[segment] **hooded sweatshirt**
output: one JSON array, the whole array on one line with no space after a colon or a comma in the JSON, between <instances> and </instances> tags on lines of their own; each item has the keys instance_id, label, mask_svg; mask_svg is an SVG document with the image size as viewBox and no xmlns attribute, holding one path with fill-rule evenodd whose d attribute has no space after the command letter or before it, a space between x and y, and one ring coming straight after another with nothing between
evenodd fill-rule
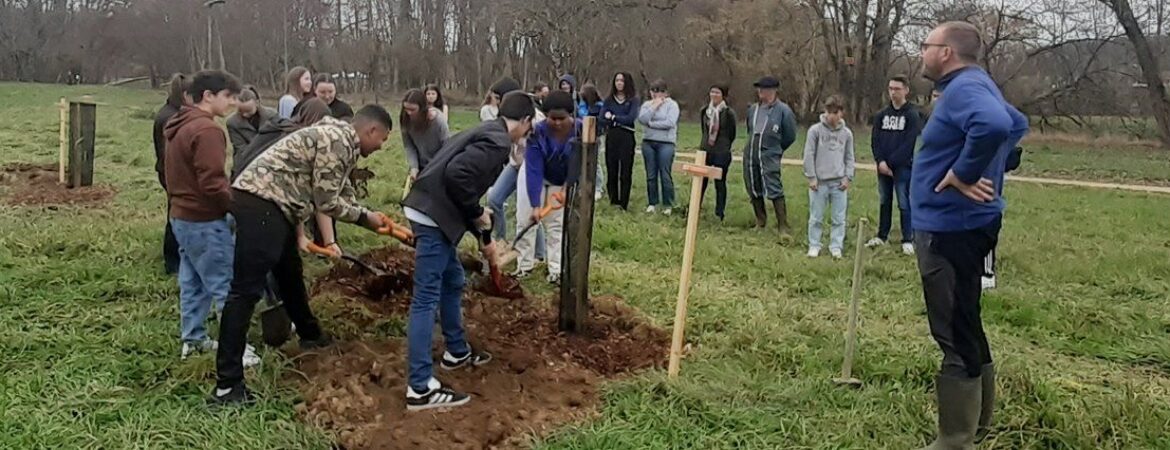
<instances>
[{"instance_id":1,"label":"hooded sweatshirt","mask_svg":"<svg viewBox=\"0 0 1170 450\"><path fill-rule=\"evenodd\" d=\"M565 82L568 82L570 86L570 92L575 106L577 106L577 111L574 112L575 116L579 118L585 116L581 114L580 108L581 104L578 95L577 79L572 75L566 73L559 78L554 90L560 90L561 84Z\"/></svg>"},{"instance_id":2,"label":"hooded sweatshirt","mask_svg":"<svg viewBox=\"0 0 1170 450\"><path fill-rule=\"evenodd\" d=\"M526 170L526 187L531 207L541 207L543 186L545 182L555 186L564 186L569 177L570 168L572 159L573 141L579 135L582 122L578 119L575 123L573 132L563 141L558 141L551 130L547 120L535 125L532 135L527 138L524 170Z\"/></svg>"},{"instance_id":3,"label":"hooded sweatshirt","mask_svg":"<svg viewBox=\"0 0 1170 450\"><path fill-rule=\"evenodd\" d=\"M231 174L231 182L235 181L246 167L262 153L282 138L302 127L291 120L275 117L263 123L251 142L246 147L236 149L233 155L233 164Z\"/></svg>"},{"instance_id":4,"label":"hooded sweatshirt","mask_svg":"<svg viewBox=\"0 0 1170 450\"><path fill-rule=\"evenodd\" d=\"M886 162L891 169L910 168L913 160L914 147L922 129L922 117L918 107L911 103L906 103L900 108L896 108L891 104L876 115L873 120L871 142L874 159L876 163Z\"/></svg>"},{"instance_id":5,"label":"hooded sweatshirt","mask_svg":"<svg viewBox=\"0 0 1170 450\"><path fill-rule=\"evenodd\" d=\"M167 189L171 204L170 217L186 221L203 222L222 219L230 209L232 199L225 169L227 139L223 129L216 123L212 114L195 107L185 106L165 125L164 134L167 140L165 163Z\"/></svg>"},{"instance_id":6,"label":"hooded sweatshirt","mask_svg":"<svg viewBox=\"0 0 1170 450\"><path fill-rule=\"evenodd\" d=\"M851 179L854 177L855 165L854 144L853 135L843 119L839 120L836 126L829 126L823 113L818 123L809 128L806 139L803 164L805 177L812 181L833 181L845 178Z\"/></svg>"}]
</instances>

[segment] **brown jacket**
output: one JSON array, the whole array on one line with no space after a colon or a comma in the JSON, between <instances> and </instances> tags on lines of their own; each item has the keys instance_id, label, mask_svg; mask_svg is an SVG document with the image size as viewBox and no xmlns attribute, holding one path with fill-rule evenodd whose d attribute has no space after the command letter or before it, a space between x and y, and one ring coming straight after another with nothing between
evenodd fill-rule
<instances>
[{"instance_id":1,"label":"brown jacket","mask_svg":"<svg viewBox=\"0 0 1170 450\"><path fill-rule=\"evenodd\" d=\"M166 140L165 170L168 194L170 198L170 217L186 221L201 222L222 219L227 213L231 205L231 193L225 170L227 140L224 131L215 121L213 115L194 107L184 106L165 126L164 133Z\"/></svg>"}]
</instances>

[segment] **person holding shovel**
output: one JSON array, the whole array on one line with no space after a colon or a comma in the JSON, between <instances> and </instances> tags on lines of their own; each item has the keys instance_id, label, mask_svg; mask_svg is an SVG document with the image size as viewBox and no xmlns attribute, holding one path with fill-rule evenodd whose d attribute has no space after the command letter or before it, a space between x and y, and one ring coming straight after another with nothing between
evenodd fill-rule
<instances>
[{"instance_id":1,"label":"person holding shovel","mask_svg":"<svg viewBox=\"0 0 1170 450\"><path fill-rule=\"evenodd\" d=\"M376 231L390 227L392 223L385 215L357 205L348 176L360 157L367 157L381 148L392 128L392 119L385 109L370 104L358 111L352 124L329 117L322 118L316 125L295 131L262 153L246 167L232 185L233 211L238 226L232 282L220 327L220 344L216 358L217 384L210 401L213 405L246 404L255 401L245 384L241 358L255 304L265 292L267 274L271 271L276 280L285 309L296 328L302 349L310 350L330 345L332 341L319 325L309 306L298 249L308 248L308 241L295 229L316 211Z\"/></svg>"},{"instance_id":2,"label":"person holding shovel","mask_svg":"<svg viewBox=\"0 0 1170 450\"><path fill-rule=\"evenodd\" d=\"M743 158L745 182L755 215L755 228L762 229L766 227L767 219L765 200L770 200L774 208L781 239L786 241L791 239L790 229L787 219L787 211L781 174L781 161L783 154L796 140L796 123L794 114L789 106L779 100L777 95L780 84L776 78L767 75L753 84L757 91L759 102L751 105L747 111L747 134L750 139Z\"/></svg>"},{"instance_id":3,"label":"person holding shovel","mask_svg":"<svg viewBox=\"0 0 1170 450\"><path fill-rule=\"evenodd\" d=\"M544 226L549 284L558 284L560 280L564 213L562 209L553 209L546 216L541 216L542 206L551 196L564 191L572 158L572 141L580 135L581 121L574 118L575 104L571 94L563 91L554 91L544 101L546 119L533 127L532 136L528 137L524 161L518 183L517 219L518 235L515 246L520 255L517 265L517 274L526 275L532 271L536 260L533 244L536 240L534 231L519 237L520 230L529 225L538 223Z\"/></svg>"},{"instance_id":4,"label":"person holding shovel","mask_svg":"<svg viewBox=\"0 0 1170 450\"><path fill-rule=\"evenodd\" d=\"M452 389L433 377L432 336L437 310L446 346L440 365L445 371L483 365L491 361L491 354L472 350L465 338L462 321L461 301L464 284L464 271L457 254L457 245L468 231L475 233L480 240L485 257L492 261L496 259L496 246L492 240L491 223L492 211L481 206L480 201L503 170L512 148L529 134L535 111L533 99L525 92L511 92L503 96L498 119L481 123L476 128L460 133L447 142L420 174L413 188L401 204L414 232L416 254L412 297L407 330L408 353L407 357L408 383L406 390L407 411L464 405L471 399L469 395Z\"/></svg>"}]
</instances>

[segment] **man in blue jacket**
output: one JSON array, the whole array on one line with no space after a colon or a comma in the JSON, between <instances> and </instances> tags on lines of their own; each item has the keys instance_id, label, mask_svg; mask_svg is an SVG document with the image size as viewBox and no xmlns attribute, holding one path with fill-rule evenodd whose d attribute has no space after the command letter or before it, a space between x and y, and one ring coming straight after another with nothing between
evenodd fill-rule
<instances>
[{"instance_id":1,"label":"man in blue jacket","mask_svg":"<svg viewBox=\"0 0 1170 450\"><path fill-rule=\"evenodd\" d=\"M765 199L772 201L777 219L777 224L782 240L791 240L781 175L781 161L784 151L796 141L796 125L795 116L790 107L778 99L779 80L767 75L755 83L759 102L753 104L747 109L746 123L749 142L744 152L744 176L748 194L751 200L756 219L755 228L762 229L766 227L767 216Z\"/></svg>"},{"instance_id":2,"label":"man in blue jacket","mask_svg":"<svg viewBox=\"0 0 1170 450\"><path fill-rule=\"evenodd\" d=\"M915 146L922 129L922 118L917 105L908 102L909 84L905 77L895 76L888 81L889 105L873 117L871 146L878 173L879 201L879 224L877 236L866 243L867 248L886 244L892 227L892 212L893 200L896 195L899 210L903 253L910 255L914 253L909 196L912 162Z\"/></svg>"},{"instance_id":3,"label":"man in blue jacket","mask_svg":"<svg viewBox=\"0 0 1170 450\"><path fill-rule=\"evenodd\" d=\"M935 28L921 45L925 76L935 81L941 96L923 133L923 143L914 160L911 187L912 216L919 266L931 333L944 354L936 384L939 426L938 437L927 449L970 449L989 429L994 403L994 367L980 316L981 277L984 257L997 241L1005 204L1001 196L1007 156L1028 130L1027 118L1006 102L993 80L977 63L983 49L980 32L967 22L947 22Z\"/></svg>"}]
</instances>

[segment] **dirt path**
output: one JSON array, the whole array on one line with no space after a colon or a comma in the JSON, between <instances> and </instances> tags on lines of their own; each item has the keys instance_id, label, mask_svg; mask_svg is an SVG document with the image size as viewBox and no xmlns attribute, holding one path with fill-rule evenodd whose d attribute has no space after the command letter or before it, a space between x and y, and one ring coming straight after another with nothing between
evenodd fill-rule
<instances>
[{"instance_id":1,"label":"dirt path","mask_svg":"<svg viewBox=\"0 0 1170 450\"><path fill-rule=\"evenodd\" d=\"M1072 186L1099 189L1107 189L1149 193L1170 194L1170 187L1158 186L1122 184L1061 179L1016 176L1008 175L1006 180L1011 181L1047 185ZM795 159L782 159L783 164L791 166L802 166L804 161ZM872 164L857 164L858 169L876 172L876 167ZM693 160L694 153L678 153L679 160ZM736 156L733 161L742 162L742 157Z\"/></svg>"}]
</instances>

